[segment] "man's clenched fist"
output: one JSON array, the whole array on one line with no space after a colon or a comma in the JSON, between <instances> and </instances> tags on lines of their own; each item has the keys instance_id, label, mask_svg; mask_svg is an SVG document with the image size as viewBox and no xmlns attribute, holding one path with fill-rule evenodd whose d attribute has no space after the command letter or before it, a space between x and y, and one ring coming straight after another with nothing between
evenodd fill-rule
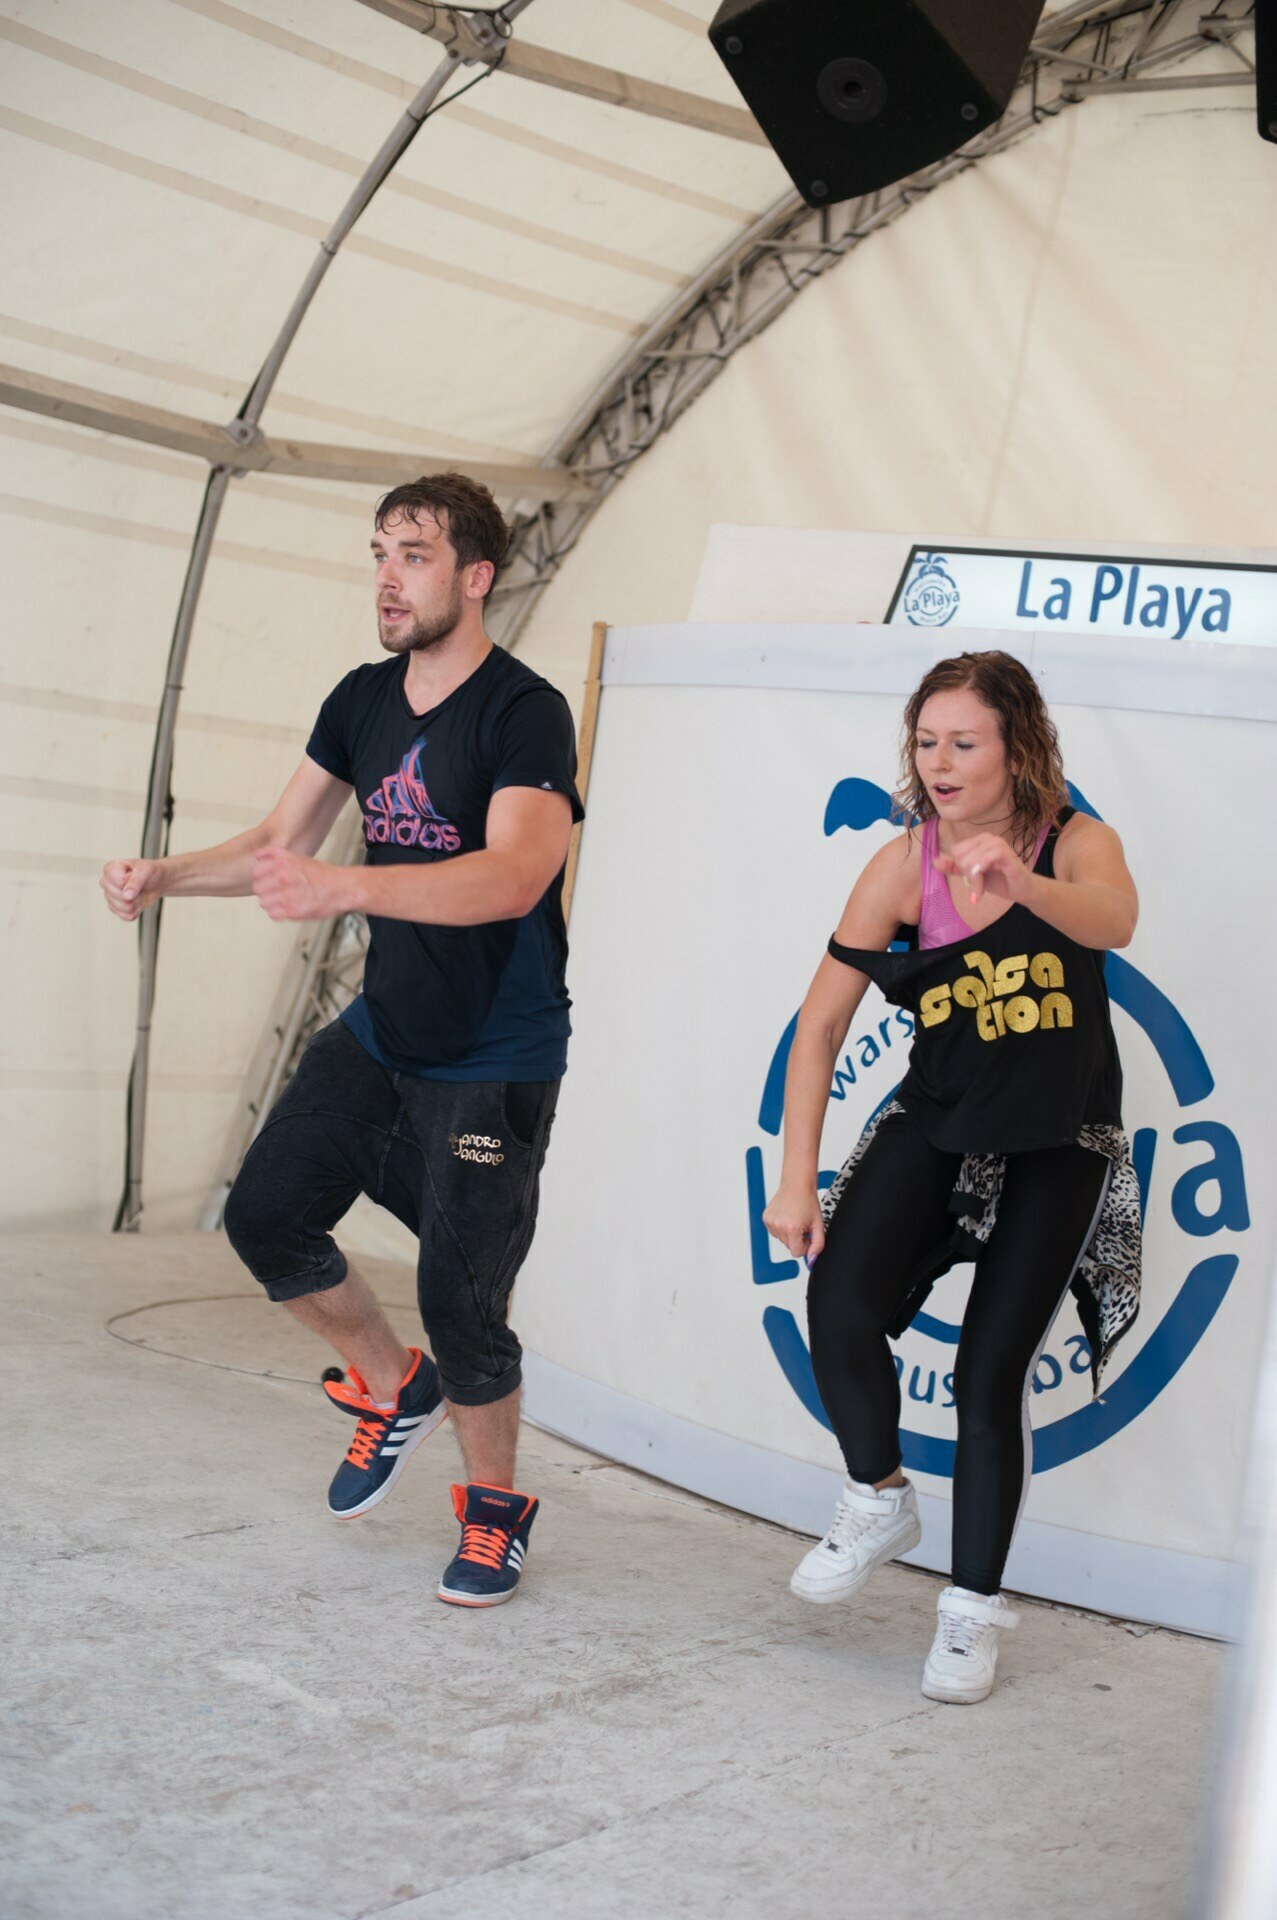
<instances>
[{"instance_id":1,"label":"man's clenched fist","mask_svg":"<svg viewBox=\"0 0 1277 1920\"><path fill-rule=\"evenodd\" d=\"M316 920L330 917L345 910L340 894L343 869L278 847L270 847L258 852L253 859L253 891L272 920Z\"/></svg>"},{"instance_id":2,"label":"man's clenched fist","mask_svg":"<svg viewBox=\"0 0 1277 1920\"><path fill-rule=\"evenodd\" d=\"M108 862L104 868L99 882L111 911L126 922L136 921L144 910L156 902L162 894L161 878L162 862L138 857Z\"/></svg>"}]
</instances>

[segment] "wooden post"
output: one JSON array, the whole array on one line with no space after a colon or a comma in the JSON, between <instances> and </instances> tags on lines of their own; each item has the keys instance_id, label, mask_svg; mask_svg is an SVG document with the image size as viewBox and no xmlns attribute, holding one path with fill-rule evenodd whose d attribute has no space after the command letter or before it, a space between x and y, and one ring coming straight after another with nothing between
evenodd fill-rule
<instances>
[{"instance_id":1,"label":"wooden post","mask_svg":"<svg viewBox=\"0 0 1277 1920\"><path fill-rule=\"evenodd\" d=\"M592 641L583 702L581 731L578 746L578 788L583 804L587 802L591 765L596 734L601 691L601 678L608 628L607 622L596 622L593 627ZM580 851L582 826L578 825L573 831L565 872L562 901L565 924L569 917Z\"/></svg>"}]
</instances>

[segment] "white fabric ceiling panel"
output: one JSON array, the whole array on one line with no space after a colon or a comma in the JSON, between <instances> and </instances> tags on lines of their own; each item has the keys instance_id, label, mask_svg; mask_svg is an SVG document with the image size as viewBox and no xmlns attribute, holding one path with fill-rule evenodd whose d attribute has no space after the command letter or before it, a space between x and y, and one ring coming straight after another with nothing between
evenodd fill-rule
<instances>
[{"instance_id":1,"label":"white fabric ceiling panel","mask_svg":"<svg viewBox=\"0 0 1277 1920\"><path fill-rule=\"evenodd\" d=\"M597 381L616 357L623 337L598 332L556 314L515 309L457 287L404 287L405 276L391 268L363 262L356 279L343 256L332 270L323 291L323 323L302 330L289 361L289 382L306 393L340 392L343 404L361 412L397 408L407 417L437 423L453 438L511 448L518 457L539 456L562 422L562 390L583 365ZM268 431L274 430L277 415L272 407L264 419ZM325 431L334 440L354 437Z\"/></svg>"},{"instance_id":2,"label":"white fabric ceiling panel","mask_svg":"<svg viewBox=\"0 0 1277 1920\"><path fill-rule=\"evenodd\" d=\"M787 190L788 181L770 149L752 146L497 74L483 89L440 116L424 131L411 158L410 172L430 164L429 147L445 119L483 138L487 145L473 156L472 186L489 181L488 194L534 217L589 234L597 241L695 272L715 250Z\"/></svg>"},{"instance_id":3,"label":"white fabric ceiling panel","mask_svg":"<svg viewBox=\"0 0 1277 1920\"><path fill-rule=\"evenodd\" d=\"M664 251L678 246L684 209L740 225L776 197L784 178L770 150L708 134L552 89L542 89L499 75L488 89L449 109L440 118L487 136L488 171L500 167L501 192L528 195L529 181L555 219L567 219L566 206L572 205L574 217L626 228L636 212L655 201L673 212L671 226L657 228L654 243Z\"/></svg>"},{"instance_id":4,"label":"white fabric ceiling panel","mask_svg":"<svg viewBox=\"0 0 1277 1920\"><path fill-rule=\"evenodd\" d=\"M196 67L177 36L169 35L176 61L164 58L168 48L152 44L140 65L88 55L68 31L55 35L0 17L5 106L34 116L41 124L70 131L89 149L103 142L109 150L95 163L128 177L154 174L191 200L249 200L238 209L249 218L259 195L266 218L276 206L284 217L324 221L339 191L338 169L322 160L328 148L305 138L313 122L310 112L284 106L284 117L261 123L225 103L239 97L241 61L228 76L228 88L217 91L214 77ZM365 136L376 140L396 114L388 102L369 114ZM173 64L197 82L197 90L172 83ZM253 135L257 124L276 135L274 142ZM170 13L167 22L185 32L188 22Z\"/></svg>"},{"instance_id":5,"label":"white fabric ceiling panel","mask_svg":"<svg viewBox=\"0 0 1277 1920\"><path fill-rule=\"evenodd\" d=\"M634 178L602 178L566 155L624 151L626 131L643 136L635 154L651 162L654 129L676 143L689 139L713 149L730 148L732 182L739 189L739 159L756 163L755 150L498 74L473 98L484 103L467 117L465 102L440 113L428 124L397 170L398 189L388 189L383 205L417 214L422 190L442 195L446 184L481 220L507 221L545 235L546 269L560 270L576 257L604 271L619 271L649 289L668 289L698 271L708 252L725 243L758 209L699 190L687 201L675 192L678 178L701 180L706 170L663 153L660 171L632 169ZM486 226L473 262L498 272L505 259L506 229L496 224ZM547 153L525 142L552 132L555 146ZM778 196L773 188L762 193L762 206ZM775 162L762 155L769 178Z\"/></svg>"},{"instance_id":6,"label":"white fabric ceiling panel","mask_svg":"<svg viewBox=\"0 0 1277 1920\"><path fill-rule=\"evenodd\" d=\"M220 371L138 352L119 336L94 336L29 321L11 313L0 313L0 357L36 374L93 387L104 393L218 421L226 421L243 399L249 376L225 371L226 354ZM523 455L509 444L487 443L464 436L448 436L405 410L395 413L396 393L380 393L377 413L357 412L348 399L301 394L286 381L274 394L269 415L272 431L335 443L429 450L450 458L515 462ZM335 391L343 395L344 381Z\"/></svg>"},{"instance_id":7,"label":"white fabric ceiling panel","mask_svg":"<svg viewBox=\"0 0 1277 1920\"><path fill-rule=\"evenodd\" d=\"M688 150L678 147L688 130L549 89L523 85L505 73L435 120L430 139L462 127L485 136L486 144L462 154L467 163L474 157L473 185L498 177L498 199L533 195L556 223L607 205L601 187L588 188L589 179L648 193L664 189L678 206L696 207L729 219L748 217L752 202L741 181L782 177L767 148L695 134L696 151L709 178L685 178L678 169ZM131 0L135 3L176 8L198 23L212 23L245 62L257 63L263 48L288 60L287 69L275 75L293 99L307 102L309 136L323 140L326 127L340 146L354 139L348 106L380 99L394 112L412 98L444 52L439 44L398 26L352 0L317 7L264 0L250 9L220 0ZM537 41L540 26L569 14L587 24L601 8L596 0L558 0L553 16L545 0L538 0L517 25L518 37ZM307 90L314 73L347 86L338 114L330 120ZM705 94L704 73L689 66L671 79L685 89ZM279 118L278 89L257 109L265 119ZM247 98L242 78L229 83L228 98ZM383 130L380 122L363 129L374 137L366 152L373 152ZM462 181L447 180L453 191L466 191L469 171ZM573 120L573 107L588 117ZM467 71L457 85L476 76Z\"/></svg>"},{"instance_id":8,"label":"white fabric ceiling panel","mask_svg":"<svg viewBox=\"0 0 1277 1920\"><path fill-rule=\"evenodd\" d=\"M7 188L0 211L0 241L7 263L3 294L6 311L29 324L70 322L74 330L98 341L127 342L134 353L216 367L240 365L246 387L316 250L314 241L189 197L157 182L118 172L113 166L56 149L30 135L36 119L28 115L22 134L0 119L0 162Z\"/></svg>"},{"instance_id":9,"label":"white fabric ceiling panel","mask_svg":"<svg viewBox=\"0 0 1277 1920\"><path fill-rule=\"evenodd\" d=\"M105 7L97 0L4 0L5 18L171 87L189 89L246 116L260 116L316 138L344 122L347 137L358 143L375 132L383 119L409 100L420 84L412 51L418 39L367 9L310 5L290 9L264 0L222 5L222 0L117 0ZM292 42L302 36L315 56L302 60ZM422 73L429 70L430 47L422 40ZM362 45L364 61L346 57ZM332 30L344 22L345 34Z\"/></svg>"},{"instance_id":10,"label":"white fabric ceiling panel","mask_svg":"<svg viewBox=\"0 0 1277 1920\"><path fill-rule=\"evenodd\" d=\"M8 196L3 240L13 265L0 322L20 365L160 405L220 417L243 396L325 232L399 112L443 56L441 46L350 0L263 0L251 9L219 0L9 0L0 17L0 140L17 189ZM316 435L315 406L325 409L322 438L367 442L382 433L448 457L540 458L577 405L655 313L740 229L785 188L771 152L497 73L432 119L350 239L300 334L266 428ZM518 28L541 43L723 100L734 93L691 13L585 0L538 0ZM93 370L57 364L64 357L89 359Z\"/></svg>"}]
</instances>

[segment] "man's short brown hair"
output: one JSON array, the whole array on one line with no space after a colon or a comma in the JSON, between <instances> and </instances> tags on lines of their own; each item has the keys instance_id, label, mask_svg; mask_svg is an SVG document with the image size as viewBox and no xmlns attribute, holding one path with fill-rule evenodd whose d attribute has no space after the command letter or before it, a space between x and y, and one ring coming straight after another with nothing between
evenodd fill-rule
<instances>
[{"instance_id":1,"label":"man's short brown hair","mask_svg":"<svg viewBox=\"0 0 1277 1920\"><path fill-rule=\"evenodd\" d=\"M489 561L499 570L509 543L509 529L490 489L457 471L429 475L395 487L380 500L375 511L375 528L381 532L389 519L402 515L416 522L423 511L435 520L453 548L458 569L478 561Z\"/></svg>"}]
</instances>

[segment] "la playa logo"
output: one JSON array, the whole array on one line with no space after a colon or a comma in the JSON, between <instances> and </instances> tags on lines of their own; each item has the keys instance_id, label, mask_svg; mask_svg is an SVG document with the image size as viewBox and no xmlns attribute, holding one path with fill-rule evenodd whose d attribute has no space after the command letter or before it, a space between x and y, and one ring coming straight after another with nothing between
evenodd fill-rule
<instances>
[{"instance_id":1,"label":"la playa logo","mask_svg":"<svg viewBox=\"0 0 1277 1920\"><path fill-rule=\"evenodd\" d=\"M935 627L949 624L960 606L960 592L943 556L937 553L924 553L918 556L903 595L902 605L908 621L916 626Z\"/></svg>"},{"instance_id":2,"label":"la playa logo","mask_svg":"<svg viewBox=\"0 0 1277 1920\"><path fill-rule=\"evenodd\" d=\"M1140 1317L1112 1356L1099 1398L1091 1398L1089 1346L1068 1302L1042 1354L1032 1384L1034 1470L1045 1471L1092 1451L1139 1417L1176 1376L1207 1332L1239 1268L1238 1238L1250 1229L1243 1151L1235 1132L1216 1112L1214 1075L1185 1016L1141 970L1115 952L1107 957L1107 982L1128 1081L1127 1118L1146 1231L1145 1288ZM814 1419L829 1427L816 1387L804 1332L805 1269L770 1240L761 1217L778 1170L786 1070L797 1014L781 1034L766 1071L758 1117L761 1138L745 1153L752 1285L767 1290L761 1329L788 1384ZM902 1455L907 1470L951 1478L955 1447L953 1368L970 1269L960 1268L943 1277L894 1349L902 1396ZM836 1157L839 1165L872 1115L891 1099L903 1075L913 1029L912 1017L869 992L838 1059L830 1088L830 1114L838 1115ZM826 806L823 832L862 831L890 818L891 797L875 783L851 777L837 782ZM1074 804L1094 814L1083 795L1072 789ZM819 1175L822 1190L834 1180L834 1170Z\"/></svg>"}]
</instances>

